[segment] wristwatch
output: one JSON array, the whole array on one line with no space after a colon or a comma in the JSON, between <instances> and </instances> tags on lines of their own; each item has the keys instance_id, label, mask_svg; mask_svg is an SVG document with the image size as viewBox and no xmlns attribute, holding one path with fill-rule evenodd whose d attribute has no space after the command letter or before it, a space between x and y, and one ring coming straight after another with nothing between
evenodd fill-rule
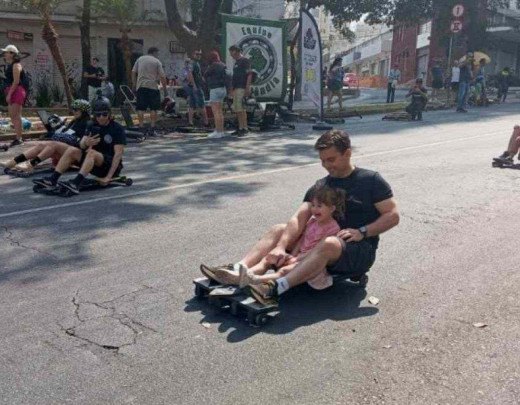
<instances>
[{"instance_id":1,"label":"wristwatch","mask_svg":"<svg viewBox=\"0 0 520 405\"><path fill-rule=\"evenodd\" d=\"M361 233L363 236L363 238L366 238L367 237L367 233L368 231L366 226L363 226L358 229Z\"/></svg>"}]
</instances>

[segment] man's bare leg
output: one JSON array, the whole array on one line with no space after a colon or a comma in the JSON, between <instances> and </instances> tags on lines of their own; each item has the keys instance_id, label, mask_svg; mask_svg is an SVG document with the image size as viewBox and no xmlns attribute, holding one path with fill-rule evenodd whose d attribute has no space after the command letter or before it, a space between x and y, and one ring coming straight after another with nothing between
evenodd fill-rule
<instances>
[{"instance_id":1,"label":"man's bare leg","mask_svg":"<svg viewBox=\"0 0 520 405\"><path fill-rule=\"evenodd\" d=\"M65 173L72 165L74 163L80 161L82 154L81 150L77 148L72 147L68 147L67 149L58 163L55 169L55 171L61 174Z\"/></svg>"},{"instance_id":2,"label":"man's bare leg","mask_svg":"<svg viewBox=\"0 0 520 405\"><path fill-rule=\"evenodd\" d=\"M260 263L271 250L275 248L281 237L285 229L286 225L284 224L277 224L272 227L268 232L264 234L260 240L253 246L239 263L244 265L249 268L251 268Z\"/></svg>"},{"instance_id":3,"label":"man's bare leg","mask_svg":"<svg viewBox=\"0 0 520 405\"><path fill-rule=\"evenodd\" d=\"M510 139L508 147L508 151L511 156L513 156L518 153L518 151L520 147L520 140L519 142L520 134L520 126L515 126L513 132L513 133Z\"/></svg>"},{"instance_id":4,"label":"man's bare leg","mask_svg":"<svg viewBox=\"0 0 520 405\"><path fill-rule=\"evenodd\" d=\"M139 128L144 128L144 111L137 111L138 118Z\"/></svg>"}]
</instances>

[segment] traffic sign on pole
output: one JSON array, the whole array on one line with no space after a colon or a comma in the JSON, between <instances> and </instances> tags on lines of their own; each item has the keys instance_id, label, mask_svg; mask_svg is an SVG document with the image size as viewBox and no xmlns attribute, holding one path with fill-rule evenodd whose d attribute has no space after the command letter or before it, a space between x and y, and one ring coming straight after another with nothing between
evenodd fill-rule
<instances>
[{"instance_id":1,"label":"traffic sign on pole","mask_svg":"<svg viewBox=\"0 0 520 405\"><path fill-rule=\"evenodd\" d=\"M450 29L452 33L459 33L461 30L462 32L463 24L461 20L453 20L451 23Z\"/></svg>"},{"instance_id":2,"label":"traffic sign on pole","mask_svg":"<svg viewBox=\"0 0 520 405\"><path fill-rule=\"evenodd\" d=\"M458 18L462 17L464 13L465 10L463 5L462 4L458 4L453 7L452 12L453 17Z\"/></svg>"}]
</instances>

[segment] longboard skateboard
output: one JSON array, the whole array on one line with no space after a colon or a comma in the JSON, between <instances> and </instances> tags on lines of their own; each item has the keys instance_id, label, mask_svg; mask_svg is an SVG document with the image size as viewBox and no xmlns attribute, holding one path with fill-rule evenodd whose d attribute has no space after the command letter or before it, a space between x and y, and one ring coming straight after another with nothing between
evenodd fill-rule
<instances>
[{"instance_id":1,"label":"longboard skateboard","mask_svg":"<svg viewBox=\"0 0 520 405\"><path fill-rule=\"evenodd\" d=\"M0 150L3 150L5 152L9 150L10 146L7 144L0 144Z\"/></svg>"},{"instance_id":2,"label":"longboard skateboard","mask_svg":"<svg viewBox=\"0 0 520 405\"><path fill-rule=\"evenodd\" d=\"M493 158L492 165L492 167L501 168L505 168L509 169L520 170L520 163L507 163L498 158Z\"/></svg>"},{"instance_id":3,"label":"longboard skateboard","mask_svg":"<svg viewBox=\"0 0 520 405\"><path fill-rule=\"evenodd\" d=\"M86 179L80 187L80 192L92 190L96 189L100 189L118 186L130 186L133 184L133 180L124 176L113 178L108 185L104 186L99 183L96 179ZM33 192L38 193L50 195L57 195L63 197L71 197L76 194L65 188L58 185L57 187L50 189L40 185L36 184L33 187Z\"/></svg>"},{"instance_id":4,"label":"longboard skateboard","mask_svg":"<svg viewBox=\"0 0 520 405\"><path fill-rule=\"evenodd\" d=\"M228 310L232 315L237 316L245 315L251 326L259 327L266 324L270 319L279 313L278 305L263 305L258 302L252 297L248 295L245 291L234 287L229 287L218 284L205 277L201 277L193 280L195 287L195 297L200 300L207 299L209 303L219 308ZM214 291L223 289L222 294L216 295L212 294ZM228 295L225 293L226 289L233 295Z\"/></svg>"}]
</instances>

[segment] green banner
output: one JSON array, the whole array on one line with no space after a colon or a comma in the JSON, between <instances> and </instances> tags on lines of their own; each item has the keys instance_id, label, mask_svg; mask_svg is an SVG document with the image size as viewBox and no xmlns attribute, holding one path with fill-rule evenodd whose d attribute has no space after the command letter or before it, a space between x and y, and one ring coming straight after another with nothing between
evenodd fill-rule
<instances>
[{"instance_id":1,"label":"green banner","mask_svg":"<svg viewBox=\"0 0 520 405\"><path fill-rule=\"evenodd\" d=\"M238 45L243 51L244 56L250 59L253 70L257 73L257 77L252 87L252 92L258 101L284 101L287 87L287 74L286 23L282 21L274 21L240 17L223 14L222 18L223 34L223 44L222 55L225 55L225 63L231 73L235 62L227 50L232 45Z\"/></svg>"}]
</instances>

